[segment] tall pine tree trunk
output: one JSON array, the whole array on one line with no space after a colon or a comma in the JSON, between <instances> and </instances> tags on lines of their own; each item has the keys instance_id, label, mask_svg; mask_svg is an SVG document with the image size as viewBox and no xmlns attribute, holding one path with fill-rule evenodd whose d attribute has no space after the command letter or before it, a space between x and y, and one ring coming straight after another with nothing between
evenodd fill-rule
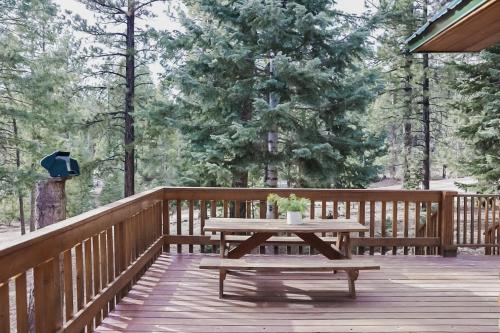
<instances>
[{"instance_id":1,"label":"tall pine tree trunk","mask_svg":"<svg viewBox=\"0 0 500 333\"><path fill-rule=\"evenodd\" d=\"M430 189L430 180L431 176L430 171L430 111L429 88L429 56L426 52L423 55L423 67L422 90L422 113L423 129L424 139L423 174L423 183L424 189ZM424 0L423 9L424 21L428 20L427 19L427 11L428 1Z\"/></svg>"},{"instance_id":2,"label":"tall pine tree trunk","mask_svg":"<svg viewBox=\"0 0 500 333\"><path fill-rule=\"evenodd\" d=\"M412 125L411 121L412 113L412 89L411 85L412 75L411 70L412 58L411 54L407 51L405 55L404 72L405 72L404 83L404 104L403 108L404 136L403 144L404 142L403 163L403 187L407 187L407 185L411 177L410 172L410 162L413 142L412 137Z\"/></svg>"},{"instance_id":3,"label":"tall pine tree trunk","mask_svg":"<svg viewBox=\"0 0 500 333\"><path fill-rule=\"evenodd\" d=\"M35 207L36 185L33 185L30 192L30 232L32 232L36 230L35 217Z\"/></svg>"},{"instance_id":4,"label":"tall pine tree trunk","mask_svg":"<svg viewBox=\"0 0 500 333\"><path fill-rule=\"evenodd\" d=\"M124 143L125 149L124 172L124 193L125 197L133 195L135 192L135 151L134 142L135 138L134 127L134 120L133 116L134 112L135 80L135 10L135 0L129 0L128 3L127 26L126 39L126 85L125 108L125 114Z\"/></svg>"},{"instance_id":5,"label":"tall pine tree trunk","mask_svg":"<svg viewBox=\"0 0 500 333\"><path fill-rule=\"evenodd\" d=\"M265 182L266 186L272 188L276 188L278 184L278 171L276 163L270 162L266 165L265 174ZM278 132L276 127L274 127L267 133L267 148L270 155L276 155L278 152ZM269 94L269 106L270 110L274 110L278 104L277 97L275 93L271 91ZM274 204L268 201L267 206L266 217L271 218L275 217ZM273 78L275 74L274 60L273 58L274 56L271 52L270 56L269 65L270 78Z\"/></svg>"},{"instance_id":6,"label":"tall pine tree trunk","mask_svg":"<svg viewBox=\"0 0 500 333\"><path fill-rule=\"evenodd\" d=\"M20 184L17 184L18 187L17 192L18 190L19 213L19 217L21 229L21 233L23 236L26 232L25 220L24 209L24 202L23 193ZM17 122L15 118L12 118L12 123L14 138L15 143L16 167L19 172L21 164L21 159L18 139L19 139Z\"/></svg>"}]
</instances>

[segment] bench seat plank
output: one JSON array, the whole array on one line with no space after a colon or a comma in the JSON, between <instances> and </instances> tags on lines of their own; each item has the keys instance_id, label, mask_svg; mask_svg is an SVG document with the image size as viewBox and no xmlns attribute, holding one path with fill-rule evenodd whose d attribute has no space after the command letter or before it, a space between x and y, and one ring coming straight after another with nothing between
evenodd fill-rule
<instances>
[{"instance_id":1,"label":"bench seat plank","mask_svg":"<svg viewBox=\"0 0 500 333\"><path fill-rule=\"evenodd\" d=\"M337 270L341 271L374 270L379 270L381 266L361 262L357 260L320 260L294 259L281 258L278 260L270 260L267 258L259 258L259 260L235 259L224 259L215 257L213 258L202 258L199 268L204 269L253 270L257 271L264 270L289 271L330 271Z\"/></svg>"},{"instance_id":2,"label":"bench seat plank","mask_svg":"<svg viewBox=\"0 0 500 333\"><path fill-rule=\"evenodd\" d=\"M331 271L332 273L338 271L343 271L347 272L349 291L350 298L356 298L355 287L355 282L358 277L360 270L379 270L380 266L362 262L357 260L308 260L293 258L283 258L281 257L277 260L270 257L260 257L259 260L234 259L210 257L202 258L199 267L202 269L219 269L219 298L223 298L224 290L224 281L226 277L227 271L232 270L272 271Z\"/></svg>"},{"instance_id":3,"label":"bench seat plank","mask_svg":"<svg viewBox=\"0 0 500 333\"><path fill-rule=\"evenodd\" d=\"M300 244L302 245L306 243L300 238L295 236L272 236L264 243L269 244ZM231 243L240 243L244 241L250 237L245 235L225 235L226 242ZM321 237L321 239L327 243L331 244L335 244L338 238L335 237ZM220 234L215 234L210 236L210 240L220 242Z\"/></svg>"}]
</instances>

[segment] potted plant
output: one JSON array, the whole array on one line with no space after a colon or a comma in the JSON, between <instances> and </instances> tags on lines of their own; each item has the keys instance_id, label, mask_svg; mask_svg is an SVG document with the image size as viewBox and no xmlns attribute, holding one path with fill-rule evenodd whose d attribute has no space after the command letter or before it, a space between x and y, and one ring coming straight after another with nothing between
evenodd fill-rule
<instances>
[{"instance_id":1,"label":"potted plant","mask_svg":"<svg viewBox=\"0 0 500 333\"><path fill-rule=\"evenodd\" d=\"M298 197L294 194L290 194L289 198L285 197L281 197L276 194L270 194L267 199L270 202L276 203L280 211L287 211L287 224L302 224L303 222L302 215L307 209L309 202L310 201L304 198Z\"/></svg>"}]
</instances>

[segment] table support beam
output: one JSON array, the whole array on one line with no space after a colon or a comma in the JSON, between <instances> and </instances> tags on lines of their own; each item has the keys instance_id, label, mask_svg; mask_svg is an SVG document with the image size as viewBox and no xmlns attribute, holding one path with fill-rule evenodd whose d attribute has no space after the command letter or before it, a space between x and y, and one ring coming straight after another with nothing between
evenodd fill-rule
<instances>
[{"instance_id":1,"label":"table support beam","mask_svg":"<svg viewBox=\"0 0 500 333\"><path fill-rule=\"evenodd\" d=\"M342 253L335 247L332 246L325 242L313 233L297 233L295 234L307 243L313 248L326 257L331 260L336 259L346 259L346 256ZM349 244L344 244L347 245Z\"/></svg>"},{"instance_id":2,"label":"table support beam","mask_svg":"<svg viewBox=\"0 0 500 333\"><path fill-rule=\"evenodd\" d=\"M227 258L234 259L238 259L251 252L255 248L264 242L272 236L273 236L273 233L262 233L258 232L260 233L255 233L250 237L235 248L228 252Z\"/></svg>"}]
</instances>

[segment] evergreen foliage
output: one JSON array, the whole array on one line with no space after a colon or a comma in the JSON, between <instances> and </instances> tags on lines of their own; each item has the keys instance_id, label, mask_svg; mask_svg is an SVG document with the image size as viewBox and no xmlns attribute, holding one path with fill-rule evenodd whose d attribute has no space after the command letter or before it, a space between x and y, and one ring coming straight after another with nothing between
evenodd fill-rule
<instances>
[{"instance_id":1,"label":"evergreen foliage","mask_svg":"<svg viewBox=\"0 0 500 333\"><path fill-rule=\"evenodd\" d=\"M498 79L499 75L500 49L497 45L479 55L430 55L426 70L421 56L405 53L405 40L423 21L425 4L432 13L442 1L418 0L379 1L378 14L367 12L361 16L338 12L333 0L182 0L179 32L169 33L151 28L148 23L158 12L149 5L163 3L170 16L170 1L80 0L95 16L91 23L73 13L64 12L51 0L0 0L0 223L21 222L28 226L35 183L48 175L39 165L40 158L57 150L67 150L80 163L81 175L67 182L68 217L117 200L136 189L140 191L164 185L236 186L241 187L272 186L263 179L278 167L279 186L361 188L383 175L402 179L406 188L417 188L422 182L425 130L422 105L429 96L431 165L436 176L445 164L453 175L471 175L479 180L478 191L498 192L500 175ZM131 14L128 7L135 8L134 35L136 45L127 44L132 34L126 33ZM277 133L278 142L276 155L269 147L269 133ZM157 78L159 63L150 66L160 58L165 74ZM423 88L426 75L431 88L427 96ZM245 214L245 203L240 206L240 215Z\"/></svg>"},{"instance_id":2,"label":"evergreen foliage","mask_svg":"<svg viewBox=\"0 0 500 333\"><path fill-rule=\"evenodd\" d=\"M456 66L464 75L452 85L463 97L453 105L462 112L463 124L459 129L458 133L473 150L462 160L466 170L476 177L479 182L477 186L480 191L487 193L497 193L500 188L500 94L499 86L500 69L500 44L482 52L479 61L471 63L460 63Z\"/></svg>"},{"instance_id":3,"label":"evergreen foliage","mask_svg":"<svg viewBox=\"0 0 500 333\"><path fill-rule=\"evenodd\" d=\"M192 161L192 167L187 184L235 185L243 173L260 171L269 160L277 163L285 174L288 186L307 187L354 187L365 186L377 173L372 163L380 143L367 133L360 124L361 116L372 97L375 76L362 70L361 58L368 55L367 37L370 31L370 22L361 21L334 10L332 1L228 1L205 0L201 1L186 1L189 6L189 15L183 18L184 32L166 47L182 51L184 55L181 65L168 76L175 90L181 91L177 97L183 129L189 140L188 158ZM271 156L266 149L266 133L276 127L279 132L279 153ZM279 104L271 109L266 101L270 91L278 95ZM269 57L273 58L277 74L269 77ZM263 184L259 178L252 183Z\"/></svg>"}]
</instances>

